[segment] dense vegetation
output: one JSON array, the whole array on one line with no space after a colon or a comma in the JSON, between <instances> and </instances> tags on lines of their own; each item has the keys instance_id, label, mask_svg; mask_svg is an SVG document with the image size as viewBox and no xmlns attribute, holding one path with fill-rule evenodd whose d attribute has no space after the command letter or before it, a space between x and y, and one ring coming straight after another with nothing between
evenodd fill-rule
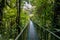
<instances>
[{"instance_id":1,"label":"dense vegetation","mask_svg":"<svg viewBox=\"0 0 60 40\"><path fill-rule=\"evenodd\" d=\"M35 7L36 6L34 13L33 11L34 15L32 19L33 20L41 26L43 26L50 29L51 27L52 29L53 24L54 12L54 0L38 0L34 3L36 3Z\"/></svg>"},{"instance_id":2,"label":"dense vegetation","mask_svg":"<svg viewBox=\"0 0 60 40\"><path fill-rule=\"evenodd\" d=\"M11 38L13 40L15 39L17 35L19 34L22 29L25 27L26 24L28 24L29 20L30 17L29 17L29 14L28 15L29 11L27 11L23 9L23 6L24 6L24 1L26 1L29 2L28 0L22 0L22 1L18 1L18 0L0 0L0 38L2 40L6 39L6 40L10 40ZM60 3L55 2L55 0L30 0L30 2L32 6L36 7L34 9L32 9L32 14L34 14L31 18L33 22L34 22L40 25L39 25L48 29L52 30L54 27L60 26L60 13L59 12L54 12L58 10L55 10L55 7L57 4L60 4ZM59 13L58 15L57 13ZM58 27L59 29L60 27ZM57 19L57 22L56 19ZM20 4L18 5L18 4ZM20 6L18 7L18 6ZM56 4L56 5L55 5Z\"/></svg>"},{"instance_id":3,"label":"dense vegetation","mask_svg":"<svg viewBox=\"0 0 60 40\"><path fill-rule=\"evenodd\" d=\"M27 23L28 21L28 13L27 15L28 12L23 10L21 7L20 10L17 4L19 4L17 3L22 4L18 2L18 3L15 2L19 0L8 0L6 1L2 0L1 2L0 0L1 5L0 10L1 10L0 14L0 18L1 16L0 21L1 21L0 24L0 37L1 35L0 39L2 40L6 40L4 39L8 40L13 39L11 40L15 39L18 34L18 31L20 34L20 32L24 27ZM3 5L4 5L4 6L3 7ZM20 4L20 6L21 6L21 5ZM3 9L1 9L1 8L2 8ZM20 13L19 14L19 12L20 12ZM2 13L2 14L1 15L1 13Z\"/></svg>"}]
</instances>

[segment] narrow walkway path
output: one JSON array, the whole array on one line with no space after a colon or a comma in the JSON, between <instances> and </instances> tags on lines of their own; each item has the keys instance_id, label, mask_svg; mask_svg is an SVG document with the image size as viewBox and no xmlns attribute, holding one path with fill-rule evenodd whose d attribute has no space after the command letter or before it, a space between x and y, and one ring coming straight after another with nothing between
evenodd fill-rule
<instances>
[{"instance_id":1,"label":"narrow walkway path","mask_svg":"<svg viewBox=\"0 0 60 40\"><path fill-rule=\"evenodd\" d=\"M38 40L38 38L36 30L34 26L34 25L30 19L30 24L28 30L28 39L26 40Z\"/></svg>"}]
</instances>

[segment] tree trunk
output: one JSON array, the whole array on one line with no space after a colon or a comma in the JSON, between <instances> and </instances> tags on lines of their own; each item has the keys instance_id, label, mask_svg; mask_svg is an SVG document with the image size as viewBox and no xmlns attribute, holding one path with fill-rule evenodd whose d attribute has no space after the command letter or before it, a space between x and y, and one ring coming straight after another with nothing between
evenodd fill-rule
<instances>
[{"instance_id":1,"label":"tree trunk","mask_svg":"<svg viewBox=\"0 0 60 40\"><path fill-rule=\"evenodd\" d=\"M20 11L21 0L17 0L17 14L16 21L17 27L18 35L20 32L20 13L21 9Z\"/></svg>"}]
</instances>

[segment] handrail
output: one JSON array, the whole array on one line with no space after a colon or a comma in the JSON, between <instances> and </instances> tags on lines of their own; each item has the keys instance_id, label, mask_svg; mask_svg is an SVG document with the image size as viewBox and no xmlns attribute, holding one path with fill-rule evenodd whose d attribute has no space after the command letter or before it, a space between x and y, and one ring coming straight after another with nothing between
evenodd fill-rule
<instances>
[{"instance_id":1,"label":"handrail","mask_svg":"<svg viewBox=\"0 0 60 40\"><path fill-rule=\"evenodd\" d=\"M60 39L60 37L54 33L49 30L44 28L45 27L40 27L42 28L50 33L59 39Z\"/></svg>"},{"instance_id":2,"label":"handrail","mask_svg":"<svg viewBox=\"0 0 60 40\"><path fill-rule=\"evenodd\" d=\"M15 39L15 40L19 40L18 39L22 34L27 27L27 25L30 23L27 23L24 28Z\"/></svg>"},{"instance_id":3,"label":"handrail","mask_svg":"<svg viewBox=\"0 0 60 40\"><path fill-rule=\"evenodd\" d=\"M49 30L45 28L40 26L39 24L35 23L33 24L35 24L43 29L51 34L60 40L60 37L54 33Z\"/></svg>"},{"instance_id":4,"label":"handrail","mask_svg":"<svg viewBox=\"0 0 60 40\"><path fill-rule=\"evenodd\" d=\"M40 26L41 30L44 30L52 36L54 36L54 38L58 38L60 40L60 37L51 31L43 27L36 23L33 24L36 24L39 28ZM27 28L28 24L26 24L26 26L24 28L19 34L16 38L15 40L16 40L20 39L18 38L21 37L25 29ZM44 34L43 31L41 31L43 34ZM44 35L43 36L46 37ZM41 34L41 33L40 32L40 34ZM50 35L46 34L49 35L47 37ZM46 39L45 38L45 40L46 40ZM53 40L53 39L52 38L52 40Z\"/></svg>"}]
</instances>

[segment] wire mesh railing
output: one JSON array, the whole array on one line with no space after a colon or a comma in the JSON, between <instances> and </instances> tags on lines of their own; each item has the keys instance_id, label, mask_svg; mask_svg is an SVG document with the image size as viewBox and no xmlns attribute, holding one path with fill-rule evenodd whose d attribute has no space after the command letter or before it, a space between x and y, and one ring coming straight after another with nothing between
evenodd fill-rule
<instances>
[{"instance_id":1,"label":"wire mesh railing","mask_svg":"<svg viewBox=\"0 0 60 40\"><path fill-rule=\"evenodd\" d=\"M37 26L36 27L39 38L39 40L60 40L60 37L58 35L60 34L57 35L53 32L43 27L40 27L40 26L36 24Z\"/></svg>"},{"instance_id":2,"label":"wire mesh railing","mask_svg":"<svg viewBox=\"0 0 60 40\"><path fill-rule=\"evenodd\" d=\"M38 35L38 39L41 40L60 40L60 37L53 32L43 27L41 27L37 24L33 24L37 26L35 26L36 28L36 30ZM28 36L27 38L28 32L28 23L24 28L16 38L15 40L27 40Z\"/></svg>"}]
</instances>

